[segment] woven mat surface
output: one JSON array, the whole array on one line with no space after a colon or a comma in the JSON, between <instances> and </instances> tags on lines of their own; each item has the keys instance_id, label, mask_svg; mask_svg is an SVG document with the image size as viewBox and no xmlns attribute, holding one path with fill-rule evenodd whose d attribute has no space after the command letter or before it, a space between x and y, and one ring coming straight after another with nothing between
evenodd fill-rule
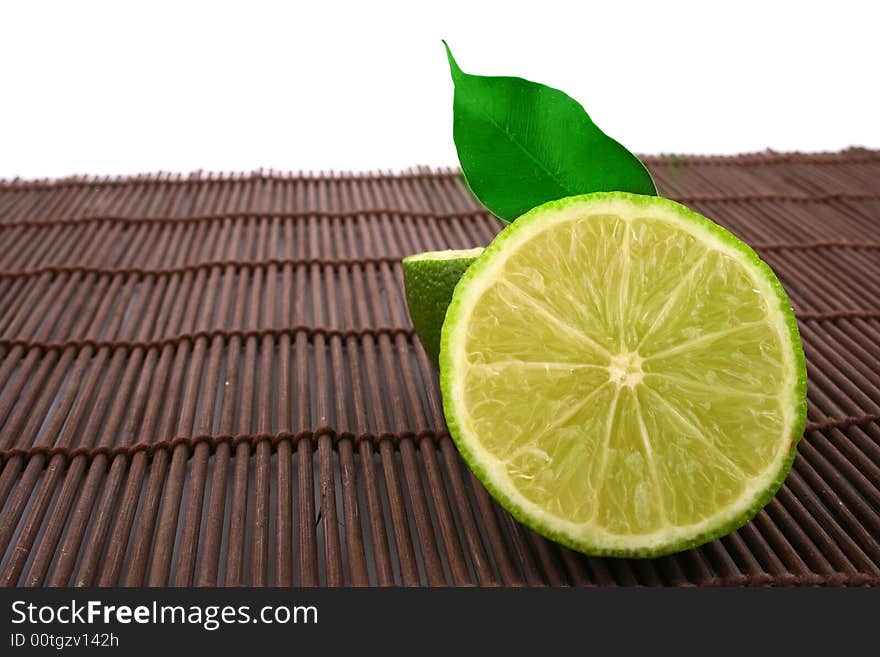
<instances>
[{"instance_id":1,"label":"woven mat surface","mask_svg":"<svg viewBox=\"0 0 880 657\"><path fill-rule=\"evenodd\" d=\"M444 426L435 373L412 333L402 293L399 257L420 250L486 245L501 227L469 195L457 172L420 169L401 174L245 174L0 182L0 585L632 585L879 584L880 575L880 152L853 149L840 153L646 158L664 195L681 200L745 238L772 265L790 294L799 318L809 366L809 424L792 473L778 495L754 521L733 534L695 550L658 560L597 559L570 552L530 532L501 511L462 465Z\"/></svg>"}]
</instances>

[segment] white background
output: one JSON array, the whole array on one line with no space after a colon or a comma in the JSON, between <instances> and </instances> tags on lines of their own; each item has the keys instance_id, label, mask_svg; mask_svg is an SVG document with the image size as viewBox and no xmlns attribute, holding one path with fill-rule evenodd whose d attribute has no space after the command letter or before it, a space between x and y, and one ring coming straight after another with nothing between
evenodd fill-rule
<instances>
[{"instance_id":1,"label":"white background","mask_svg":"<svg viewBox=\"0 0 880 657\"><path fill-rule=\"evenodd\" d=\"M411 2L170 2L4 2L0 7L0 177L60 176L75 173L132 173L161 170L342 169L402 168L417 164L452 165L457 162L451 136L452 85L440 39L446 37L463 69L473 73L518 75L559 87L581 101L599 126L636 152L725 153L766 149L827 150L856 145L880 148L880 13L877 2L673 2L562 2L535 0L525 3L444 0L430 5Z\"/></svg>"}]
</instances>

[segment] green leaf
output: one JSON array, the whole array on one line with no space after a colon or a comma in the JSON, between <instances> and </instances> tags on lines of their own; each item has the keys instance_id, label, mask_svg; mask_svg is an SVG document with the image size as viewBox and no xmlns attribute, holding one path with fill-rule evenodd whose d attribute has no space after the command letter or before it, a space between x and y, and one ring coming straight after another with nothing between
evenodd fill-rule
<instances>
[{"instance_id":1,"label":"green leaf","mask_svg":"<svg viewBox=\"0 0 880 657\"><path fill-rule=\"evenodd\" d=\"M517 77L487 77L468 74L461 70L444 40L455 90L453 134L463 173L473 193L491 212L508 223L536 205L563 197L597 191L622 191L651 195L658 193L649 172L637 157L598 128L581 105L562 91Z\"/></svg>"}]
</instances>

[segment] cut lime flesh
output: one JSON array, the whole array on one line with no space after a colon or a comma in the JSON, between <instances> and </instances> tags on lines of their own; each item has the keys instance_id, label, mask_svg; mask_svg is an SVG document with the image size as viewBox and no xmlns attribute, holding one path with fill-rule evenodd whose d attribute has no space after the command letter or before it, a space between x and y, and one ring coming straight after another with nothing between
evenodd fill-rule
<instances>
[{"instance_id":1,"label":"cut lime flesh","mask_svg":"<svg viewBox=\"0 0 880 657\"><path fill-rule=\"evenodd\" d=\"M751 249L721 227L671 200L620 193L598 193L555 201L536 208L505 229L465 273L456 288L442 330L440 363L444 408L450 431L466 461L498 501L521 521L546 536L591 555L658 556L701 544L741 526L769 501L789 471L805 421L805 369L801 342L788 298L772 271Z\"/></svg>"},{"instance_id":2,"label":"cut lime flesh","mask_svg":"<svg viewBox=\"0 0 880 657\"><path fill-rule=\"evenodd\" d=\"M471 262L481 255L484 250L482 246L468 249L454 250L453 249L432 251L423 252L411 255L402 260L407 263L428 262L440 262L458 260L466 260Z\"/></svg>"},{"instance_id":3,"label":"cut lime flesh","mask_svg":"<svg viewBox=\"0 0 880 657\"><path fill-rule=\"evenodd\" d=\"M482 247L463 250L448 250L425 252L405 257L402 262L406 298L415 331L430 358L437 364L440 346L440 335L446 311L456 285L466 270L483 251Z\"/></svg>"}]
</instances>

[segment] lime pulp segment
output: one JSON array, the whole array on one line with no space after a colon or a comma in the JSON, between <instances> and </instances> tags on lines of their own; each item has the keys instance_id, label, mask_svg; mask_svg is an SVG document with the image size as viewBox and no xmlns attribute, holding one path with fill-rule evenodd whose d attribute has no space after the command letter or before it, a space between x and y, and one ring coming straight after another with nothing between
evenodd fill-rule
<instances>
[{"instance_id":1,"label":"lime pulp segment","mask_svg":"<svg viewBox=\"0 0 880 657\"><path fill-rule=\"evenodd\" d=\"M408 256L403 260L408 263L427 262L438 262L467 259L472 260L479 256L484 251L483 247L469 248L471 249L454 250L452 249L422 252Z\"/></svg>"},{"instance_id":2,"label":"lime pulp segment","mask_svg":"<svg viewBox=\"0 0 880 657\"><path fill-rule=\"evenodd\" d=\"M443 328L440 362L444 407L450 430L467 462L495 497L519 519L545 535L586 553L625 556L654 556L684 549L724 534L745 523L774 495L790 468L805 419L805 369L801 342L788 298L772 271L751 249L716 224L670 200L621 193L599 193L555 201L536 208L505 229L465 273L454 294Z\"/></svg>"}]
</instances>

